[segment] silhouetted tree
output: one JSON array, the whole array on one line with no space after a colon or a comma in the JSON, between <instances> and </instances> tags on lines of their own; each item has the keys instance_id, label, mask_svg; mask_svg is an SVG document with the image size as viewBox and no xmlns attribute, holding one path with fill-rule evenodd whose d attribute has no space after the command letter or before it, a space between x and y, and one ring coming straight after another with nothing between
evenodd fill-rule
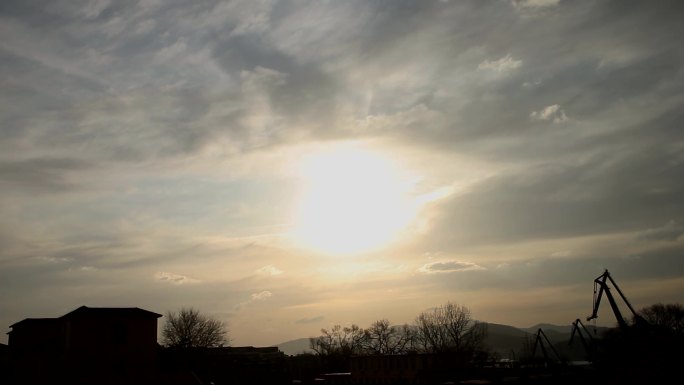
<instances>
[{"instance_id":1,"label":"silhouetted tree","mask_svg":"<svg viewBox=\"0 0 684 385\"><path fill-rule=\"evenodd\" d=\"M682 336L684 333L684 306L678 303L674 304L665 304L659 303L643 308L637 313L652 326L665 331L671 332L677 335Z\"/></svg>"},{"instance_id":2,"label":"silhouetted tree","mask_svg":"<svg viewBox=\"0 0 684 385\"><path fill-rule=\"evenodd\" d=\"M486 323L482 323L472 320L470 311L467 307L450 303L446 305L421 313L416 320L417 325L418 341L424 351L432 353L444 353L448 352L466 354L472 354L483 349L487 331Z\"/></svg>"},{"instance_id":3,"label":"silhouetted tree","mask_svg":"<svg viewBox=\"0 0 684 385\"><path fill-rule=\"evenodd\" d=\"M309 339L311 349L319 355L345 355L360 354L363 348L364 330L353 323L350 327L342 327L338 325L333 326L330 330L326 329L321 329L322 336Z\"/></svg>"},{"instance_id":4,"label":"silhouetted tree","mask_svg":"<svg viewBox=\"0 0 684 385\"><path fill-rule=\"evenodd\" d=\"M375 322L368 328L365 331L363 342L363 348L365 353L378 355L397 354L402 354L412 349L415 342L415 333L408 325L398 326L391 326L389 320L383 319Z\"/></svg>"},{"instance_id":5,"label":"silhouetted tree","mask_svg":"<svg viewBox=\"0 0 684 385\"><path fill-rule=\"evenodd\" d=\"M182 308L177 313L168 311L167 316L162 332L162 343L167 346L172 347L181 347L185 348L194 347L214 347L221 346L228 343L226 326L222 322L201 314L198 310L191 308Z\"/></svg>"}]
</instances>

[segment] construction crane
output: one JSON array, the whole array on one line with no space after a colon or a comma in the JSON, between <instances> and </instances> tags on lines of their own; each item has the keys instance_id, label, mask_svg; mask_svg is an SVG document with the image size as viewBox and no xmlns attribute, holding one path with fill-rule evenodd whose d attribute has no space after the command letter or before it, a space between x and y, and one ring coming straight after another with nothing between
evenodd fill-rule
<instances>
[{"instance_id":1,"label":"construction crane","mask_svg":"<svg viewBox=\"0 0 684 385\"><path fill-rule=\"evenodd\" d=\"M612 284L633 315L636 322L640 323L645 322L642 317L639 316L611 276L606 268L605 272L594 280L594 287L593 310L592 314L586 319L589 321L597 318L599 306L602 298L603 293L605 293L615 316L620 327L625 330L629 328L629 326L622 315L608 285L608 280Z\"/></svg>"},{"instance_id":2,"label":"construction crane","mask_svg":"<svg viewBox=\"0 0 684 385\"><path fill-rule=\"evenodd\" d=\"M572 324L573 326L570 338L568 344L571 345L573 340L576 333L579 337L581 342L586 352L590 361L594 351L595 343L591 334L584 325L578 317ZM586 333L587 338L585 338L584 333Z\"/></svg>"},{"instance_id":3,"label":"construction crane","mask_svg":"<svg viewBox=\"0 0 684 385\"><path fill-rule=\"evenodd\" d=\"M563 365L564 361L560 356L547 336L540 327L536 334L536 338L534 343L531 357L534 358L536 354L537 347L539 346L541 350L544 357L546 363L550 363L549 355L547 351L546 346L547 346L551 349L558 360Z\"/></svg>"}]
</instances>

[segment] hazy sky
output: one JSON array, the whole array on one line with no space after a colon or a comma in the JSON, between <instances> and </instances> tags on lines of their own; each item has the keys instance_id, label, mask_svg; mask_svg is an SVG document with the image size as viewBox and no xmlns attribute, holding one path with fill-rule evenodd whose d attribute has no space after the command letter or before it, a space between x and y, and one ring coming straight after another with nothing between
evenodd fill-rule
<instances>
[{"instance_id":1,"label":"hazy sky","mask_svg":"<svg viewBox=\"0 0 684 385\"><path fill-rule=\"evenodd\" d=\"M72 0L0 1L0 324L4 328L26 317L58 317L80 306L134 306L161 313L191 305L228 323L234 344L261 346L318 334L319 328L355 322L363 327L382 317L398 324L413 321L421 311L450 301L468 306L476 319L524 327L543 322L566 324L591 314L593 279L607 267L636 308L659 302L684 302L684 26L682 1L437 0L291 1ZM599 313L599 325L616 322L606 303Z\"/></svg>"}]
</instances>

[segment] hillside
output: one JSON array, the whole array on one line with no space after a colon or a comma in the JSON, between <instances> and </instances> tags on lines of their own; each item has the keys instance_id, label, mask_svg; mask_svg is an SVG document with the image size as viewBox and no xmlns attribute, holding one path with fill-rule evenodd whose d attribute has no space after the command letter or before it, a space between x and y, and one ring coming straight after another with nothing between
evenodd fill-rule
<instances>
[{"instance_id":1,"label":"hillside","mask_svg":"<svg viewBox=\"0 0 684 385\"><path fill-rule=\"evenodd\" d=\"M540 323L533 326L526 328L520 328L520 329L532 334L536 333L539 328L543 329L547 334L551 331L562 333L570 333L572 329L572 325L557 325L545 323Z\"/></svg>"},{"instance_id":2,"label":"hillside","mask_svg":"<svg viewBox=\"0 0 684 385\"><path fill-rule=\"evenodd\" d=\"M287 341L276 345L279 349L279 350L283 352L287 355L296 355L304 353L311 353L312 351L309 345L309 338L300 338L293 340Z\"/></svg>"},{"instance_id":3,"label":"hillside","mask_svg":"<svg viewBox=\"0 0 684 385\"><path fill-rule=\"evenodd\" d=\"M486 346L492 351L498 354L503 358L513 358L519 356L523 349L526 338L533 338L532 334L512 326L498 324L488 323L488 332L485 341Z\"/></svg>"}]
</instances>

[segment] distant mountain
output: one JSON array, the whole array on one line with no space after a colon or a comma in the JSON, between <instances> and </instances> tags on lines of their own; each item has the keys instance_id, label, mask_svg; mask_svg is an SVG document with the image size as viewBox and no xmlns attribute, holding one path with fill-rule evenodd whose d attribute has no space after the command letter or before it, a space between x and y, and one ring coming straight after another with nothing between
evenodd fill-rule
<instances>
[{"instance_id":1,"label":"distant mountain","mask_svg":"<svg viewBox=\"0 0 684 385\"><path fill-rule=\"evenodd\" d=\"M554 339L552 336L560 338L561 334L565 336L561 338L569 339L570 335L572 331L572 325L557 325L551 324L541 323L528 328L522 328L520 329L535 335L540 327L548 337L553 340ZM590 325L585 325L587 329L592 335L592 337L599 337L603 335L606 331L610 329L609 327L598 326Z\"/></svg>"},{"instance_id":2,"label":"distant mountain","mask_svg":"<svg viewBox=\"0 0 684 385\"><path fill-rule=\"evenodd\" d=\"M287 341L276 345L279 349L287 355L296 355L304 353L312 353L309 343L309 338L301 338L293 340Z\"/></svg>"},{"instance_id":3,"label":"distant mountain","mask_svg":"<svg viewBox=\"0 0 684 385\"><path fill-rule=\"evenodd\" d=\"M527 328L522 328L520 329L533 334L536 334L538 329L541 328L544 332L548 334L548 332L552 330L556 332L563 333L570 333L572 330L572 325L557 325L545 323L541 323Z\"/></svg>"},{"instance_id":4,"label":"distant mountain","mask_svg":"<svg viewBox=\"0 0 684 385\"><path fill-rule=\"evenodd\" d=\"M491 323L487 323L488 327L485 342L486 346L492 351L498 354L503 358L514 358L519 356L522 352L525 342L527 338L533 338L532 334L520 329L511 326Z\"/></svg>"}]
</instances>

